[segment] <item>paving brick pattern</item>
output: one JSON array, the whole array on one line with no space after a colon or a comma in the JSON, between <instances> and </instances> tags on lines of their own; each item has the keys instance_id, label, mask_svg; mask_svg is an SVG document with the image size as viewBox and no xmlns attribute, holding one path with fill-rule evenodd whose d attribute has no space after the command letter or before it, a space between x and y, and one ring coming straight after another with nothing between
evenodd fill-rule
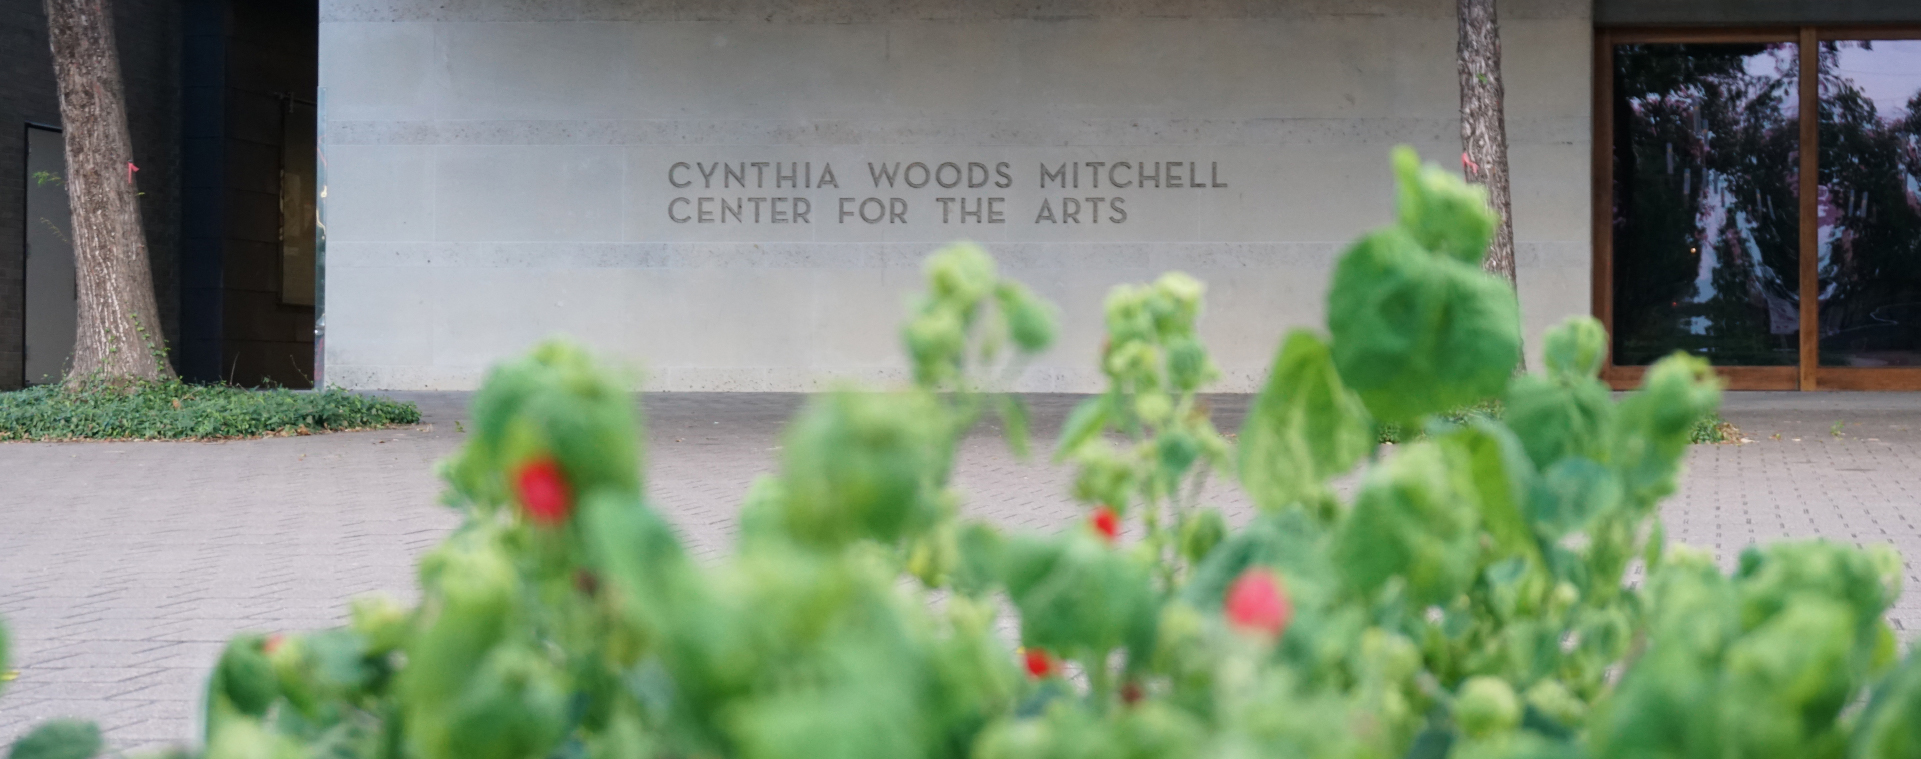
<instances>
[{"instance_id":1,"label":"paving brick pattern","mask_svg":"<svg viewBox=\"0 0 1921 759\"><path fill-rule=\"evenodd\" d=\"M0 697L0 746L45 717L78 716L99 720L115 746L134 747L191 739L201 682L224 641L235 632L317 628L341 623L347 598L383 588L411 601L413 560L455 524L455 514L438 505L432 465L462 439L465 395L420 394L425 423L410 429L219 443L0 444L0 613L12 628L18 677ZM1727 563L1750 542L1817 535L1856 542L1891 542L1909 557L1921 555L1921 395L1733 395L1727 414L1754 443L1696 447L1682 492L1663 509L1672 539L1714 548ZM771 471L778 459L779 427L803 399L792 395L678 394L648 397L649 493L699 555L712 557L730 544L738 501L754 477ZM1077 515L1065 497L1068 471L1011 457L990 428L966 441L957 476L970 515L1036 530L1056 529ZM1037 432L1049 440L1075 399L1061 396L1033 396ZM1906 638L1921 632L1921 591L1909 591L1890 615ZM1216 485L1205 495L1239 521L1248 516L1247 500L1231 487ZM1214 401L1223 429L1236 428L1246 398L1224 397ZM1909 588L1921 584L1911 560Z\"/></svg>"}]
</instances>

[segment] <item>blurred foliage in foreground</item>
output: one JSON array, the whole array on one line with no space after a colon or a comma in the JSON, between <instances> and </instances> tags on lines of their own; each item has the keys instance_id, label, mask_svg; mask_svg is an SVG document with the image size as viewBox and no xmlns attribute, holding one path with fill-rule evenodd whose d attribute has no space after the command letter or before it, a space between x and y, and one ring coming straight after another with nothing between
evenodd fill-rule
<instances>
[{"instance_id":1,"label":"blurred foliage in foreground","mask_svg":"<svg viewBox=\"0 0 1921 759\"><path fill-rule=\"evenodd\" d=\"M1751 548L1727 574L1704 551L1665 543L1656 505L1674 491L1693 428L1719 404L1720 389L1705 363L1679 355L1652 366L1641 389L1617 401L1596 377L1606 339L1592 319L1573 319L1545 338L1545 373L1514 377L1520 343L1514 294L1477 267L1493 222L1478 191L1400 151L1398 220L1348 248L1334 274L1326 329L1285 336L1266 384L1232 446L1195 399L1217 372L1196 336L1203 286L1182 274L1116 290L1106 303L1107 340L1098 359L1110 388L1072 413L1051 455L1072 466L1087 519L1053 535L1022 534L959 518L951 475L960 437L985 414L997 415L1017 451L1027 446L1022 407L991 389L1052 340L1053 313L972 246L951 247L927 261L927 289L904 329L917 387L895 394L832 393L812 400L785 432L779 470L746 493L737 548L715 564L693 561L646 498L634 410L625 388L567 342L495 370L475 401L473 434L444 471L465 524L420 562L421 604L363 598L344 629L233 639L207 685L204 756L474 759L653 757L1059 759L1506 757L1915 757L1921 750L1921 657L1902 659L1883 613L1897 596L1902 563L1892 552L1810 540ZM1238 530L1200 498L1206 478L1238 479L1260 513ZM88 756L98 737L63 722L21 742L26 757ZM1384 455L1377 422L1424 433ZM1502 414L1447 420L1442 411L1499 400ZM1361 466L1351 499L1328 483ZM1011 613L1017 651L996 631Z\"/></svg>"},{"instance_id":2,"label":"blurred foliage in foreground","mask_svg":"<svg viewBox=\"0 0 1921 759\"><path fill-rule=\"evenodd\" d=\"M1723 419L1717 412L1711 411L1692 424L1689 436L1690 442L1699 444L1740 442L1742 436L1739 428ZM1456 425L1469 423L1478 418L1498 419L1502 411L1501 405L1496 401L1487 401L1462 408L1447 411L1437 415L1441 421ZM1397 444L1411 441L1420 438L1419 430L1414 435L1398 424L1378 424L1379 442Z\"/></svg>"}]
</instances>

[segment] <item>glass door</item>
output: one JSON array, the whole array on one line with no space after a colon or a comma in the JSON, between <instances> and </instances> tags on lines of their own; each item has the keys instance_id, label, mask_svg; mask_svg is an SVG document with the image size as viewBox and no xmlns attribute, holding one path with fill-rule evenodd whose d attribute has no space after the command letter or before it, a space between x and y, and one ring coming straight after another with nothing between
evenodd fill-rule
<instances>
[{"instance_id":1,"label":"glass door","mask_svg":"<svg viewBox=\"0 0 1921 759\"><path fill-rule=\"evenodd\" d=\"M1822 40L1819 44L1819 180L1816 205L1819 303L1819 385L1842 387L1900 386L1921 372L1921 41L1863 38Z\"/></svg>"},{"instance_id":2,"label":"glass door","mask_svg":"<svg viewBox=\"0 0 1921 759\"><path fill-rule=\"evenodd\" d=\"M44 384L63 381L70 366L77 329L77 273L72 241L72 217L65 180L67 173L63 132L29 125L26 129L25 216L25 383Z\"/></svg>"},{"instance_id":3,"label":"glass door","mask_svg":"<svg viewBox=\"0 0 1921 759\"><path fill-rule=\"evenodd\" d=\"M1921 39L1887 39L1888 32L1803 29L1601 33L1597 47L1595 312L1610 327L1612 350L1606 376L1619 386L1636 385L1645 366L1676 350L1707 358L1735 389L1921 388Z\"/></svg>"}]
</instances>

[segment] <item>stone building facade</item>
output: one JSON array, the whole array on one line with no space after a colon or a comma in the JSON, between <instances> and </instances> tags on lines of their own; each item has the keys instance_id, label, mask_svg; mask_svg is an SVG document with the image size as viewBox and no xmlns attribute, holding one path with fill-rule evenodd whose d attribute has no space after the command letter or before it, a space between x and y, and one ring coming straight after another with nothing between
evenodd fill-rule
<instances>
[{"instance_id":1,"label":"stone building facade","mask_svg":"<svg viewBox=\"0 0 1921 759\"><path fill-rule=\"evenodd\" d=\"M1209 284L1203 334L1224 374L1218 391L1254 390L1285 330L1319 325L1330 268L1344 246L1392 213L1388 150L1403 143L1445 167L1460 161L1454 0L308 0L114 0L156 282L175 367L192 380L383 389L472 389L491 365L553 334L568 334L633 367L645 389L812 391L847 381L885 387L905 379L896 330L926 254L950 240L975 240L1061 309L1062 340L1016 381L1023 391L1095 391L1102 299L1113 286L1183 270ZM1614 382L1632 385L1645 358L1680 349L1709 357L1738 388L1921 388L1921 234L1921 196L1886 189L1921 185L1921 169L1894 155L1842 156L1806 143L1829 131L1827 99L1862 92L1879 110L1847 126L1888 146L1920 119L1897 112L1921 87L1921 0L1499 0L1520 296L1528 345L1568 315L1597 315L1615 334ZM57 124L39 0L0 6L0 389L23 382L24 292L21 130ZM1740 116L1760 143L1734 141L1700 94L1711 88L1762 98ZM1662 57L1702 80L1652 83L1636 65ZM1901 176L1841 178L1828 165L1888 166ZM291 240L318 232L325 243L302 254Z\"/></svg>"},{"instance_id":2,"label":"stone building facade","mask_svg":"<svg viewBox=\"0 0 1921 759\"><path fill-rule=\"evenodd\" d=\"M1180 269L1209 283L1204 335L1224 373L1222 391L1256 388L1284 329L1319 323L1330 265L1343 245L1390 214L1389 148L1404 143L1445 164L1460 155L1452 1L1392 0L895 3L881 0L530 3L324 2L320 43L327 173L326 380L367 388L469 388L490 364L552 333L566 333L641 367L649 389L809 391L848 379L883 386L903 376L896 329L924 255L947 240L973 239L1062 309L1063 340L1020 380L1025 390L1094 391L1103 295L1113 286ZM1590 6L1581 0L1507 0L1502 6L1521 294L1530 336L1587 304Z\"/></svg>"}]
</instances>

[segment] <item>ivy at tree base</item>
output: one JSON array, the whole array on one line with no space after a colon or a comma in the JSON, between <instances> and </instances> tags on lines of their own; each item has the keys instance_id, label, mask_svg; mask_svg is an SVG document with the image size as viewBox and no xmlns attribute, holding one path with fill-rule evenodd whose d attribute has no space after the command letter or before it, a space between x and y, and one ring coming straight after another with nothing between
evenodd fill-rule
<instances>
[{"instance_id":1,"label":"ivy at tree base","mask_svg":"<svg viewBox=\"0 0 1921 759\"><path fill-rule=\"evenodd\" d=\"M72 391L58 385L38 386L18 391L0 392L0 441L145 440L209 440L294 435L417 424L421 416L415 404L353 393L337 388L315 391L279 389L255 390L225 385L196 385L170 380L117 387L94 386Z\"/></svg>"}]
</instances>

